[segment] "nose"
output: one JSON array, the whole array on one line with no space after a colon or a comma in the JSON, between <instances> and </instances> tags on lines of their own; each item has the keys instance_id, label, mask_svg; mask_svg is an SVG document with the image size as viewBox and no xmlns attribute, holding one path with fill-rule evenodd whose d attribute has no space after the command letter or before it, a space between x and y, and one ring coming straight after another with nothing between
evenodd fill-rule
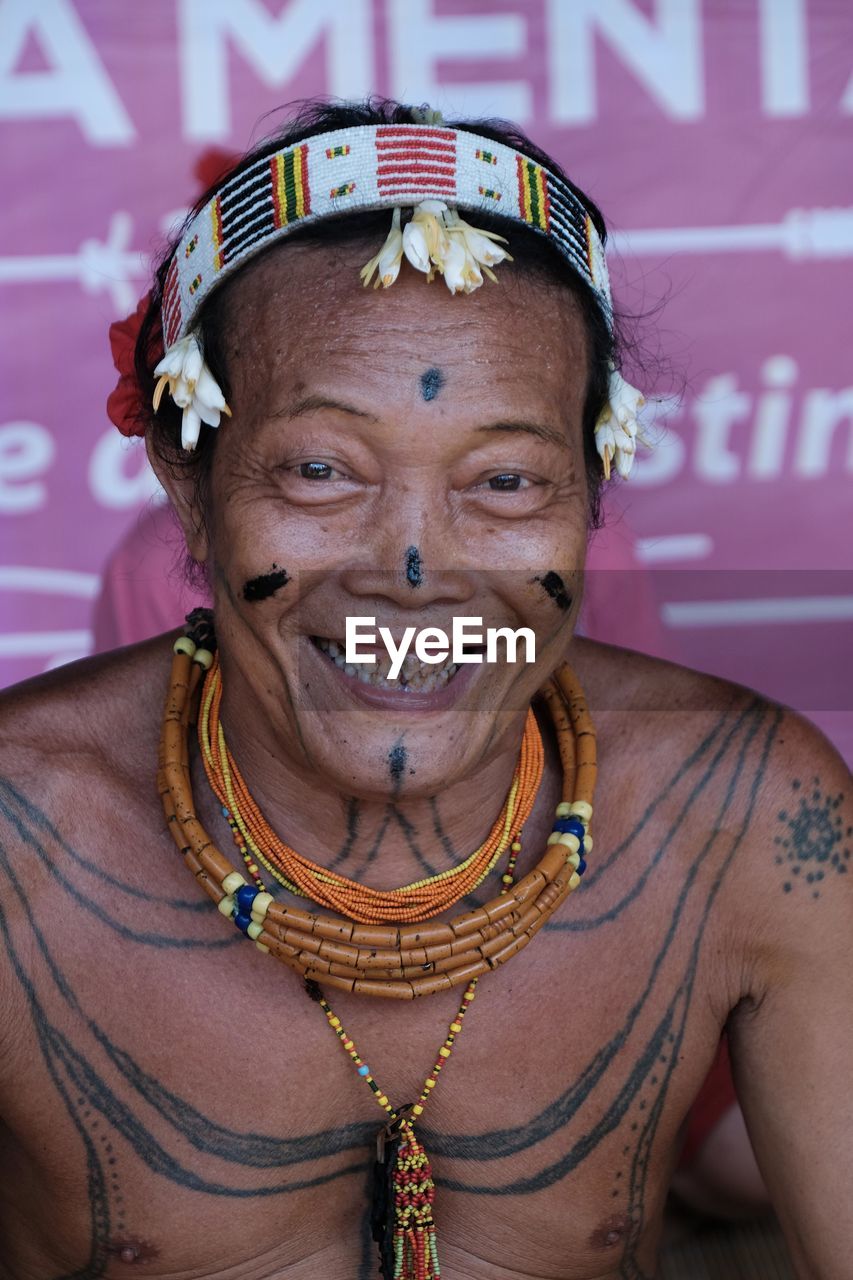
<instances>
[{"instance_id":1,"label":"nose","mask_svg":"<svg viewBox=\"0 0 853 1280\"><path fill-rule=\"evenodd\" d=\"M353 596L359 598L380 598L398 607L411 610L422 610L431 604L462 605L477 593L477 574L465 565L464 558L453 545L452 518L443 519L423 495L410 492L399 494L396 504L386 503L369 544L340 575L341 585Z\"/></svg>"}]
</instances>

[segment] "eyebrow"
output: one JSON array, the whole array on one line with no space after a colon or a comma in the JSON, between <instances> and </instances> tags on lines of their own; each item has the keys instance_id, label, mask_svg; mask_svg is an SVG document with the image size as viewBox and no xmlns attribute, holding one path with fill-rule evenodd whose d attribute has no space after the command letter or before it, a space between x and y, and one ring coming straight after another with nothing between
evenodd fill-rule
<instances>
[{"instance_id":1,"label":"eyebrow","mask_svg":"<svg viewBox=\"0 0 853 1280\"><path fill-rule=\"evenodd\" d=\"M375 422L377 416L342 401L319 395L309 395L277 410L270 416L274 418L285 418L292 420L310 413L323 410L331 410L344 413L348 415Z\"/></svg>"},{"instance_id":2,"label":"eyebrow","mask_svg":"<svg viewBox=\"0 0 853 1280\"><path fill-rule=\"evenodd\" d=\"M571 446L565 434L559 431L540 423L514 421L501 421L480 427L476 430L489 433L528 434L546 443L553 444L565 450L569 450Z\"/></svg>"}]
</instances>

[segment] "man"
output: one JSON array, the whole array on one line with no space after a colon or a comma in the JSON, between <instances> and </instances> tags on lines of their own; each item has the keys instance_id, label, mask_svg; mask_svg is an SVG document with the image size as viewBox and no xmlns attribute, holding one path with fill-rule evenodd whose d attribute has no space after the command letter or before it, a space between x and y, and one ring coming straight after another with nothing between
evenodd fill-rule
<instances>
[{"instance_id":1,"label":"man","mask_svg":"<svg viewBox=\"0 0 853 1280\"><path fill-rule=\"evenodd\" d=\"M606 434L612 327L595 254L572 269L552 228L489 220L470 195L456 205L476 228L500 227L515 261L498 264L495 281L460 298L396 259L392 288L363 290L358 276L389 213L324 220L317 174L341 157L341 189L377 178L345 162L402 135L410 155L399 162L407 198L446 140L404 108L322 108L237 171L189 229L167 261L137 344L137 377L147 401L161 369L177 402L144 417L150 454L214 591L215 642L203 621L172 660L173 635L80 664L26 685L5 697L1 931L2 1276L153 1276L366 1277L377 1273L371 1207L385 1275L438 1276L431 1210L444 1279L651 1277L680 1128L728 1025L741 1105L800 1277L839 1280L849 1272L851 981L850 777L830 746L804 721L737 686L573 635L588 523L603 465L627 464L631 439ZM530 818L473 896L482 904L546 879L538 933L473 987L441 985L454 958L424 961L430 1000L368 998L411 931L387 928L389 956L359 950L359 962L376 980L351 982L345 945L360 915L313 906L328 897L372 903L379 888L420 885L430 894L485 841L512 797L520 745L544 738L542 780L530 760ZM388 660L360 673L340 653L348 618L375 617L398 644L408 626L450 628L457 616L535 633L535 661L434 665L408 658L403 682L388 679ZM577 736L537 692L568 658L598 732L594 817L559 816L594 770L581 699L569 702ZM570 200L557 170L517 135L472 126L485 172L490 141L556 200ZM269 237L206 295L207 235L223 269L237 230ZM426 271L450 270L453 217L429 207ZM314 886L308 903L273 882L282 840ZM321 930L299 951L275 922L299 909ZM473 904L468 896L423 924L422 947ZM188 686L205 692L184 715L211 729L199 747L180 721ZM167 356L152 350L164 282ZM174 666L159 784L156 765L170 666ZM558 746L591 763L563 779ZM421 1181L393 1187L403 1149ZM206 369L168 364L195 342ZM393 1256L392 1233L415 1212L419 1223ZM442 129L462 151L465 130Z\"/></svg>"}]
</instances>

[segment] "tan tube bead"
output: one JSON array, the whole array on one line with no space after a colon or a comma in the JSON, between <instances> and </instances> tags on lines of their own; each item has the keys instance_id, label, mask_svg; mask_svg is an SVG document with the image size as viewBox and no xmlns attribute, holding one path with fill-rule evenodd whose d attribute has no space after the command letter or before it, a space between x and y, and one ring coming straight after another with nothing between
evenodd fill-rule
<instances>
[{"instance_id":1,"label":"tan tube bead","mask_svg":"<svg viewBox=\"0 0 853 1280\"><path fill-rule=\"evenodd\" d=\"M306 975L309 969L313 972L324 974L330 973L330 962L320 956L316 956L303 952L299 952L297 958Z\"/></svg>"},{"instance_id":2,"label":"tan tube bead","mask_svg":"<svg viewBox=\"0 0 853 1280\"><path fill-rule=\"evenodd\" d=\"M397 927L366 926L355 923L349 940L356 946L374 949L400 949L400 931Z\"/></svg>"},{"instance_id":3,"label":"tan tube bead","mask_svg":"<svg viewBox=\"0 0 853 1280\"><path fill-rule=\"evenodd\" d=\"M363 967L358 964L358 949L328 940L323 939L318 953L324 960L359 969Z\"/></svg>"},{"instance_id":4,"label":"tan tube bead","mask_svg":"<svg viewBox=\"0 0 853 1280\"><path fill-rule=\"evenodd\" d=\"M400 1000L411 1000L416 995L412 984L405 982L393 982L383 983L366 979L360 979L355 981L352 989L355 995L378 996Z\"/></svg>"},{"instance_id":5,"label":"tan tube bead","mask_svg":"<svg viewBox=\"0 0 853 1280\"><path fill-rule=\"evenodd\" d=\"M308 934L303 931L280 926L277 922L271 921L268 913L265 923L266 930L271 931L285 943L310 954L318 954L323 942L321 938Z\"/></svg>"},{"instance_id":6,"label":"tan tube bead","mask_svg":"<svg viewBox=\"0 0 853 1280\"><path fill-rule=\"evenodd\" d=\"M359 948L352 963L364 972L375 970L384 970L398 968L404 963L415 964L423 964L427 962L427 954L425 949L416 949L412 952L405 952L387 949L371 951L364 948ZM414 955L420 958L407 961L403 958L407 955Z\"/></svg>"},{"instance_id":7,"label":"tan tube bead","mask_svg":"<svg viewBox=\"0 0 853 1280\"><path fill-rule=\"evenodd\" d=\"M353 979L341 977L330 973L328 974L316 973L310 970L305 972L304 976L306 980L313 981L324 987L330 987L334 989L350 993L354 990L355 983Z\"/></svg>"},{"instance_id":8,"label":"tan tube bead","mask_svg":"<svg viewBox=\"0 0 853 1280\"><path fill-rule=\"evenodd\" d=\"M412 981L411 985L414 998L434 994L440 991L450 990L453 984L447 975L426 975Z\"/></svg>"},{"instance_id":9,"label":"tan tube bead","mask_svg":"<svg viewBox=\"0 0 853 1280\"><path fill-rule=\"evenodd\" d=\"M442 976L447 979L447 985L454 988L468 984L474 977L479 977L488 970L488 966L484 960L478 960L461 967L448 974ZM431 994L436 988L432 986L430 976L422 979L413 980L412 985L416 990L416 994L421 995Z\"/></svg>"},{"instance_id":10,"label":"tan tube bead","mask_svg":"<svg viewBox=\"0 0 853 1280\"><path fill-rule=\"evenodd\" d=\"M532 934L524 934L516 938L513 938L500 950L496 952L489 957L491 968L496 968L500 966L519 952L527 945L531 938Z\"/></svg>"},{"instance_id":11,"label":"tan tube bead","mask_svg":"<svg viewBox=\"0 0 853 1280\"><path fill-rule=\"evenodd\" d=\"M332 941L350 942L354 926L351 921L337 921L328 917L316 916L312 932L322 938Z\"/></svg>"},{"instance_id":12,"label":"tan tube bead","mask_svg":"<svg viewBox=\"0 0 853 1280\"><path fill-rule=\"evenodd\" d=\"M451 943L456 935L449 924L424 922L399 928L399 945L401 949L419 946L442 945Z\"/></svg>"}]
</instances>

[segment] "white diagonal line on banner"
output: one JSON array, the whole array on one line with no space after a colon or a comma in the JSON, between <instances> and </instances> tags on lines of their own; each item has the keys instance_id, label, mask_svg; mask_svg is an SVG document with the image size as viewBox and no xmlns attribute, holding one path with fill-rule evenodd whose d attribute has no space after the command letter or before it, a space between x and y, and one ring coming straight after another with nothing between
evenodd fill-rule
<instances>
[{"instance_id":1,"label":"white diagonal line on banner","mask_svg":"<svg viewBox=\"0 0 853 1280\"><path fill-rule=\"evenodd\" d=\"M662 561L680 560L701 558L711 554L713 550L713 541L710 536L703 533L638 538L635 544L636 557L644 564L650 564Z\"/></svg>"}]
</instances>

